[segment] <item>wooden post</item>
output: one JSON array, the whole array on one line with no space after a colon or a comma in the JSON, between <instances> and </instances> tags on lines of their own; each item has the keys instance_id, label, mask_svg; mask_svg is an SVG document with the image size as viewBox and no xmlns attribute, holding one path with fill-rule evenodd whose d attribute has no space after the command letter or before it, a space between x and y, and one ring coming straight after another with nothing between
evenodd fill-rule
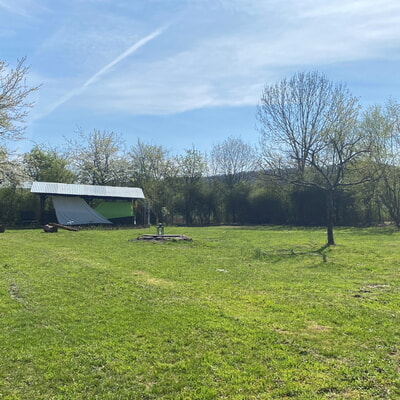
<instances>
[{"instance_id":1,"label":"wooden post","mask_svg":"<svg viewBox=\"0 0 400 400\"><path fill-rule=\"evenodd\" d=\"M41 225L43 225L47 222L45 221L44 220L44 212L46 196L45 194L40 194L40 204L39 221Z\"/></svg>"}]
</instances>

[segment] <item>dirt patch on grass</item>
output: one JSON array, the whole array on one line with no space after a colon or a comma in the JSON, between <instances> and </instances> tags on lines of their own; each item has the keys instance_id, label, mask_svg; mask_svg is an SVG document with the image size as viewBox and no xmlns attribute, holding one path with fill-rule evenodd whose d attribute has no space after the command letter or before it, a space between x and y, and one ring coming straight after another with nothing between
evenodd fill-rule
<instances>
[{"instance_id":1,"label":"dirt patch on grass","mask_svg":"<svg viewBox=\"0 0 400 400\"><path fill-rule=\"evenodd\" d=\"M137 271L133 274L138 277L147 284L151 285L152 286L163 287L170 288L175 286L175 282L174 282L160 278L157 278L152 276L148 273L144 271Z\"/></svg>"},{"instance_id":2,"label":"dirt patch on grass","mask_svg":"<svg viewBox=\"0 0 400 400\"><path fill-rule=\"evenodd\" d=\"M331 329L332 328L328 326L324 326L316 323L311 323L308 327L308 331L318 333L329 332Z\"/></svg>"}]
</instances>

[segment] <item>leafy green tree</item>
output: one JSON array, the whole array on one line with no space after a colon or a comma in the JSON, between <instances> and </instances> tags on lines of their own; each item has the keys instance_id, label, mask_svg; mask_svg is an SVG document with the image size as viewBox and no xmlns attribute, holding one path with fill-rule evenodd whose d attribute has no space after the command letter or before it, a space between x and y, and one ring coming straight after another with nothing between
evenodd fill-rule
<instances>
[{"instance_id":1,"label":"leafy green tree","mask_svg":"<svg viewBox=\"0 0 400 400\"><path fill-rule=\"evenodd\" d=\"M292 212L290 198L288 194L288 190L284 190L280 185L279 188L276 182L272 180L268 180L268 182L261 182L257 185L253 184L252 189L248 197L249 209L249 213L247 221L253 224L274 224L281 225L291 223L293 222L291 218Z\"/></svg>"},{"instance_id":2,"label":"leafy green tree","mask_svg":"<svg viewBox=\"0 0 400 400\"><path fill-rule=\"evenodd\" d=\"M343 84L335 84L329 81L326 76L317 72L299 72L290 79L284 79L279 83L265 86L262 95L257 115L262 141L264 160L264 167L268 173L278 178L299 186L317 188L325 193L327 215L326 219L327 231L327 245L335 245L333 231L335 193L343 187L359 184L371 178L368 174L364 174L361 161L371 150L371 143L363 136L358 128L359 103ZM348 174L349 169L352 173Z\"/></svg>"},{"instance_id":3,"label":"leafy green tree","mask_svg":"<svg viewBox=\"0 0 400 400\"><path fill-rule=\"evenodd\" d=\"M200 217L202 214L203 194L204 194L203 190L205 185L205 178L208 168L205 157L197 150L193 148L193 149L186 150L184 155L177 157L177 175L179 184L178 189L182 197L182 209L186 223L186 224L191 225L193 224L196 217Z\"/></svg>"},{"instance_id":4,"label":"leafy green tree","mask_svg":"<svg viewBox=\"0 0 400 400\"><path fill-rule=\"evenodd\" d=\"M149 208L152 212L157 222L163 220L163 216L168 215L172 209L173 185L177 172L176 166L172 158L167 150L161 146L148 144L138 140L136 144L131 147L127 155L127 161L129 170L128 172L131 184L142 188L146 197Z\"/></svg>"},{"instance_id":5,"label":"leafy green tree","mask_svg":"<svg viewBox=\"0 0 400 400\"><path fill-rule=\"evenodd\" d=\"M26 173L29 178L34 181L69 183L74 183L75 177L68 167L68 160L54 149L39 145L35 145L30 152L26 153L23 158L23 162Z\"/></svg>"}]
</instances>

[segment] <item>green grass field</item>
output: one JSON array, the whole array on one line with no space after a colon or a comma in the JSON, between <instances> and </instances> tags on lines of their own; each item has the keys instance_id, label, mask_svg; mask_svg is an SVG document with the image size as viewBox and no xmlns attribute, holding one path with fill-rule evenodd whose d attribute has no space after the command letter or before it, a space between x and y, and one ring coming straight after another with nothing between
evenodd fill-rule
<instances>
[{"instance_id":1,"label":"green grass field","mask_svg":"<svg viewBox=\"0 0 400 400\"><path fill-rule=\"evenodd\" d=\"M187 234L193 242L158 242L130 241L143 233L155 233L155 228L148 230L85 230L78 232L45 233L40 230L8 230L0 236L0 399L244 399L400 399L400 233L390 229L336 229L337 246L323 249L326 237L324 229L292 229L279 227L170 228L165 233Z\"/></svg>"}]
</instances>

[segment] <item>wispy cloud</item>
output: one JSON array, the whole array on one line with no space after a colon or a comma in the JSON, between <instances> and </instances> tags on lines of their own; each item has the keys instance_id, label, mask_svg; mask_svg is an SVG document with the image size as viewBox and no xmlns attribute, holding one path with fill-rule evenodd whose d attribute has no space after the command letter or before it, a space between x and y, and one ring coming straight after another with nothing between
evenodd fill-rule
<instances>
[{"instance_id":1,"label":"wispy cloud","mask_svg":"<svg viewBox=\"0 0 400 400\"><path fill-rule=\"evenodd\" d=\"M84 83L81 89L83 90L87 87L92 84L96 81L103 75L108 72L111 68L132 54L152 40L164 32L166 28L166 26L153 32L135 43L119 56L95 74Z\"/></svg>"},{"instance_id":2,"label":"wispy cloud","mask_svg":"<svg viewBox=\"0 0 400 400\"><path fill-rule=\"evenodd\" d=\"M50 107L43 113L36 116L35 121L49 115L61 106L73 98L79 95L86 90L89 86L93 84L109 71L115 66L134 53L151 41L163 33L167 29L169 25L165 25L146 36L136 42L125 51L108 64L94 74L88 79L80 86L70 91L63 96Z\"/></svg>"},{"instance_id":3,"label":"wispy cloud","mask_svg":"<svg viewBox=\"0 0 400 400\"><path fill-rule=\"evenodd\" d=\"M24 16L28 16L27 12L17 4L14 1L0 0L0 8L2 8L8 12Z\"/></svg>"},{"instance_id":4,"label":"wispy cloud","mask_svg":"<svg viewBox=\"0 0 400 400\"><path fill-rule=\"evenodd\" d=\"M39 12L46 10L46 8L42 4L38 4L32 0L19 0L18 2L14 0L0 0L0 7L10 13L18 15L26 18L30 18Z\"/></svg>"},{"instance_id":5,"label":"wispy cloud","mask_svg":"<svg viewBox=\"0 0 400 400\"><path fill-rule=\"evenodd\" d=\"M274 80L303 68L323 69L338 64L378 58L385 55L385 46L397 41L400 37L396 21L389 18L386 11L369 10L367 0L357 0L343 12L342 7L346 6L346 0L335 0L333 5L326 6L325 0L290 0L282 4L278 0L265 3L258 0L231 0L220 0L225 7L213 13L203 13L198 9L189 11L186 19L181 21L168 37L170 43L178 42L176 34L183 31L200 33L187 42L183 48L170 47L170 52L159 58L146 59L134 66L134 74L129 64L126 70L107 79L103 87L96 87L91 93L91 101L82 97L82 106L106 112L118 111L133 114L154 114L179 113L188 110L216 106L252 105L257 103L262 87L268 79ZM395 0L383 0L393 13L398 7ZM242 6L253 14L242 14ZM224 28L216 30L216 25Z\"/></svg>"},{"instance_id":6,"label":"wispy cloud","mask_svg":"<svg viewBox=\"0 0 400 400\"><path fill-rule=\"evenodd\" d=\"M204 0L204 2L185 2L184 17L174 21L173 28L143 57L136 57L133 64L126 59L165 31L166 27L160 28L131 45L126 41L137 29L150 31L140 13L108 14L106 20L99 6L97 18L82 28L82 21L87 15L80 16L79 24L71 17L61 31L44 47L43 55L56 53L63 58L62 69L70 73L57 78L57 85L51 84L45 101L49 101L52 90L67 87L64 95L53 96L57 99L40 117L46 116L73 98L76 109L108 113L111 117L113 112L129 115L136 114L173 114L195 109L219 106L253 105L257 102L263 85L268 81L275 81L300 69L308 68L335 71L336 66L345 63L354 63L377 59L398 57L397 46L399 42L400 5L397 0L382 0L382 7L369 0L333 0L328 4L323 0L271 0L267 2L256 0ZM113 60L74 88L68 77L99 65L98 59ZM175 18L172 5L179 3L171 0L159 16L151 6L151 24ZM108 55L124 42L127 49L120 54ZM123 60L127 61L115 74L108 73ZM346 82L346 77L338 76Z\"/></svg>"}]
</instances>

